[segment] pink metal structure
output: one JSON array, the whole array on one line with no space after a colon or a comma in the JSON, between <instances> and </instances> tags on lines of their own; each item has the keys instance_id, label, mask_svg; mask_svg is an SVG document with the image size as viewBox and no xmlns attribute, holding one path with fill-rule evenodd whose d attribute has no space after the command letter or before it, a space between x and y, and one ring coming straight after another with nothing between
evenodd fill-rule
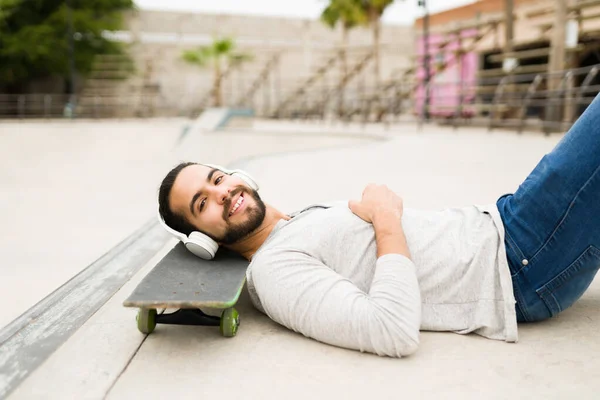
<instances>
[{"instance_id":1,"label":"pink metal structure","mask_svg":"<svg viewBox=\"0 0 600 400\"><path fill-rule=\"evenodd\" d=\"M459 33L452 35L429 34L430 65L430 115L438 117L472 117L475 111L474 107L469 105L475 101L476 76L478 63L477 55L474 51L461 54L461 39L472 38L477 34L477 30L465 30ZM415 91L415 114L421 114L425 100L424 37L419 37L416 44L417 48L418 64L416 71L417 85Z\"/></svg>"}]
</instances>

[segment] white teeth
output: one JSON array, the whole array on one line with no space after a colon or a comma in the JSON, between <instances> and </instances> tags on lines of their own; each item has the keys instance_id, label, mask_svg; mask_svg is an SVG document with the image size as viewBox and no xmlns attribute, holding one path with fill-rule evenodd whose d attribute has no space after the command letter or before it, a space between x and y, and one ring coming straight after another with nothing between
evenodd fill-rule
<instances>
[{"instance_id":1,"label":"white teeth","mask_svg":"<svg viewBox=\"0 0 600 400\"><path fill-rule=\"evenodd\" d=\"M243 202L243 198L244 197L240 196L237 201L229 215L232 215L239 207Z\"/></svg>"}]
</instances>

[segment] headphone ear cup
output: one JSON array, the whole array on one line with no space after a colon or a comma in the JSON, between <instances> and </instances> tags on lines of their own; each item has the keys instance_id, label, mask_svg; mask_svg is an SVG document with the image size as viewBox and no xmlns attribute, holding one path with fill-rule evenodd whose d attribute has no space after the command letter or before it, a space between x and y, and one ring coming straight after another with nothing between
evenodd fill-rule
<instances>
[{"instance_id":1,"label":"headphone ear cup","mask_svg":"<svg viewBox=\"0 0 600 400\"><path fill-rule=\"evenodd\" d=\"M250 187L254 190L257 191L259 190L259 187L255 180L247 173L243 171L239 170L233 170L231 174L232 176L236 176L242 180Z\"/></svg>"},{"instance_id":2,"label":"headphone ear cup","mask_svg":"<svg viewBox=\"0 0 600 400\"><path fill-rule=\"evenodd\" d=\"M200 232L195 231L190 234L187 241L184 242L187 249L195 255L201 258L206 260L210 260L214 258L219 246L218 247L218 243L206 235Z\"/></svg>"}]
</instances>

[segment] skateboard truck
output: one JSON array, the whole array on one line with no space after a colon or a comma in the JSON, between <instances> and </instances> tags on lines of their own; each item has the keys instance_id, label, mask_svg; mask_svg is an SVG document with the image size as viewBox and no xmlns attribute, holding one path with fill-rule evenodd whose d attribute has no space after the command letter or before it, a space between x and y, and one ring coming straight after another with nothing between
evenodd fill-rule
<instances>
[{"instance_id":1,"label":"skateboard truck","mask_svg":"<svg viewBox=\"0 0 600 400\"><path fill-rule=\"evenodd\" d=\"M232 337L236 335L240 324L239 312L235 308L231 307L223 310L221 317L207 315L199 309L180 309L172 313L166 314L158 314L156 309L139 308L136 319L139 331L145 334L149 334L153 332L157 324L193 325L198 326L219 326L221 334L225 337Z\"/></svg>"},{"instance_id":2,"label":"skateboard truck","mask_svg":"<svg viewBox=\"0 0 600 400\"><path fill-rule=\"evenodd\" d=\"M157 314L155 320L157 324L189 325L202 326L219 326L221 318L216 316L207 315L199 309L180 309L174 312L166 314Z\"/></svg>"}]
</instances>

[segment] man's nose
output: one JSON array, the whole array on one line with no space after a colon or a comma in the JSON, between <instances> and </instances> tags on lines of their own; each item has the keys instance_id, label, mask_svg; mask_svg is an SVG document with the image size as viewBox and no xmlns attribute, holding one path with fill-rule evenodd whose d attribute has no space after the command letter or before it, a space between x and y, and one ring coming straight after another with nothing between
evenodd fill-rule
<instances>
[{"instance_id":1,"label":"man's nose","mask_svg":"<svg viewBox=\"0 0 600 400\"><path fill-rule=\"evenodd\" d=\"M219 204L224 204L225 200L228 198L231 191L231 187L226 187L223 185L216 188L215 193Z\"/></svg>"}]
</instances>

